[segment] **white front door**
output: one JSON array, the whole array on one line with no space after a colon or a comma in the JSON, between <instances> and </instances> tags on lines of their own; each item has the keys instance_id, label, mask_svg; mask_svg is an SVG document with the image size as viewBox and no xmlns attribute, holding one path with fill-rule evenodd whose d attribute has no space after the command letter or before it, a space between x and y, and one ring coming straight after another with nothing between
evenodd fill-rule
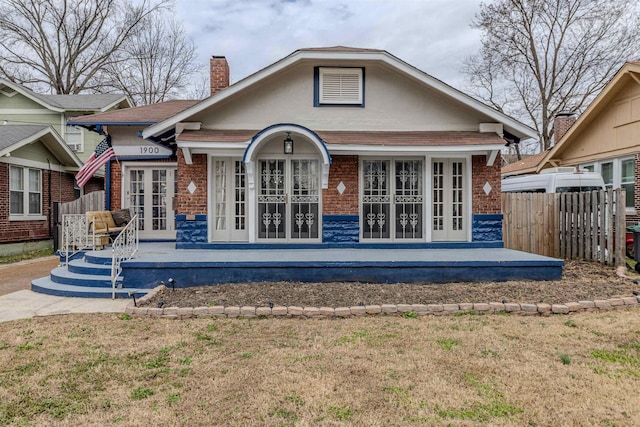
<instances>
[{"instance_id":1,"label":"white front door","mask_svg":"<svg viewBox=\"0 0 640 427\"><path fill-rule=\"evenodd\" d=\"M213 200L212 237L214 241L248 241L246 189L246 176L244 164L240 158L214 158L212 166Z\"/></svg>"},{"instance_id":2,"label":"white front door","mask_svg":"<svg viewBox=\"0 0 640 427\"><path fill-rule=\"evenodd\" d=\"M466 163L464 159L432 159L432 166L432 237L432 241L467 241L467 233L468 221L466 211L465 195Z\"/></svg>"},{"instance_id":3,"label":"white front door","mask_svg":"<svg viewBox=\"0 0 640 427\"><path fill-rule=\"evenodd\" d=\"M127 169L127 177L125 206L133 208L134 214L138 214L140 238L176 239L174 201L177 190L177 171L175 167L157 167L133 167Z\"/></svg>"},{"instance_id":4,"label":"white front door","mask_svg":"<svg viewBox=\"0 0 640 427\"><path fill-rule=\"evenodd\" d=\"M321 191L320 172L320 167L318 159L281 159L260 159L257 163L258 168L257 203L257 240L290 241L319 241L321 233L320 202Z\"/></svg>"}]
</instances>

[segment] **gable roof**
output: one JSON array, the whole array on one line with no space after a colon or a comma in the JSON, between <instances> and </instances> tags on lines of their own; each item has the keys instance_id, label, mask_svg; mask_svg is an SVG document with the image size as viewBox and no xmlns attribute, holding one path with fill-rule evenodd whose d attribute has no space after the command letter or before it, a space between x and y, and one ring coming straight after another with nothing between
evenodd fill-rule
<instances>
[{"instance_id":1,"label":"gable roof","mask_svg":"<svg viewBox=\"0 0 640 427\"><path fill-rule=\"evenodd\" d=\"M120 94L90 94L52 95L38 94L30 89L0 77L0 87L4 86L8 87L50 110L62 113L65 112L99 112L109 110L117 106L120 108L132 107L132 103L126 95Z\"/></svg>"},{"instance_id":2,"label":"gable roof","mask_svg":"<svg viewBox=\"0 0 640 427\"><path fill-rule=\"evenodd\" d=\"M632 80L640 85L640 62L634 61L625 63L576 121L563 136L546 154L538 163L535 168L535 172L539 172L548 164L553 165L554 160L560 156L570 145L582 131L596 119L624 86Z\"/></svg>"},{"instance_id":3,"label":"gable roof","mask_svg":"<svg viewBox=\"0 0 640 427\"><path fill-rule=\"evenodd\" d=\"M40 140L43 144L56 158L60 163L66 166L81 167L82 163L80 160L52 127L41 125L0 125L0 157L11 154L14 151L24 146Z\"/></svg>"},{"instance_id":4,"label":"gable roof","mask_svg":"<svg viewBox=\"0 0 640 427\"><path fill-rule=\"evenodd\" d=\"M77 117L68 121L69 125L85 126L90 125L151 125L166 119L194 105L201 101L195 100L172 100L154 104L111 111L96 114Z\"/></svg>"},{"instance_id":5,"label":"gable roof","mask_svg":"<svg viewBox=\"0 0 640 427\"><path fill-rule=\"evenodd\" d=\"M503 123L505 131L521 139L537 139L537 132L528 126L492 108L437 79L412 66L383 50L354 48L339 46L326 48L310 48L297 50L288 56L228 87L218 92L199 103L174 116L147 128L143 132L143 138L156 137L166 132L181 122L186 121L193 115L229 98L235 94L257 84L261 81L301 61L310 60L353 60L365 62L379 62L415 79L425 85L485 115L498 122Z\"/></svg>"},{"instance_id":6,"label":"gable roof","mask_svg":"<svg viewBox=\"0 0 640 427\"><path fill-rule=\"evenodd\" d=\"M516 175L525 174L536 173L536 168L539 162L545 157L548 152L544 150L543 152L531 155L526 156L519 160L504 166L501 169L501 173L503 176L510 175Z\"/></svg>"}]
</instances>

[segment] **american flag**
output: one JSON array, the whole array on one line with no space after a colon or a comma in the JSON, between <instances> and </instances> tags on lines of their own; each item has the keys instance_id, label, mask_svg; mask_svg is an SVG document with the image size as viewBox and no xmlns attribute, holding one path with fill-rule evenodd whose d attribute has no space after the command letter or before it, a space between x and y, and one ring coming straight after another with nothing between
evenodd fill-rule
<instances>
[{"instance_id":1,"label":"american flag","mask_svg":"<svg viewBox=\"0 0 640 427\"><path fill-rule=\"evenodd\" d=\"M76 175L76 183L82 188L96 172L101 167L108 162L111 158L115 157L115 153L111 145L111 137L107 134L104 139L97 145L95 150Z\"/></svg>"}]
</instances>

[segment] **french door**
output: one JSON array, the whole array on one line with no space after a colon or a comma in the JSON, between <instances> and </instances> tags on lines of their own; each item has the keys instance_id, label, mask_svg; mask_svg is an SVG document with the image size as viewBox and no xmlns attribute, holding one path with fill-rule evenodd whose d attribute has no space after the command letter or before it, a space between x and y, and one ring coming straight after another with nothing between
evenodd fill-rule
<instances>
[{"instance_id":1,"label":"french door","mask_svg":"<svg viewBox=\"0 0 640 427\"><path fill-rule=\"evenodd\" d=\"M139 234L140 238L166 238L171 239L175 238L175 222L174 199L177 193L177 171L175 167L136 167L128 169L128 175L127 198L128 204L138 216Z\"/></svg>"},{"instance_id":2,"label":"french door","mask_svg":"<svg viewBox=\"0 0 640 427\"><path fill-rule=\"evenodd\" d=\"M382 239L403 241L424 239L424 187L423 176L424 162L420 159L393 159L391 160L363 160L362 171L362 220L361 227L363 240Z\"/></svg>"},{"instance_id":3,"label":"french door","mask_svg":"<svg viewBox=\"0 0 640 427\"><path fill-rule=\"evenodd\" d=\"M247 241L248 237L246 188L246 177L244 164L240 158L214 158L212 165L213 202L212 237L214 241Z\"/></svg>"},{"instance_id":4,"label":"french door","mask_svg":"<svg viewBox=\"0 0 640 427\"><path fill-rule=\"evenodd\" d=\"M321 231L320 202L321 189L319 160L313 159L284 159L260 159L257 163L259 173L257 191L257 240L294 241L319 241Z\"/></svg>"},{"instance_id":5,"label":"french door","mask_svg":"<svg viewBox=\"0 0 640 427\"><path fill-rule=\"evenodd\" d=\"M462 241L467 239L468 216L466 212L465 195L466 164L464 159L433 159L432 164L432 240L437 241Z\"/></svg>"}]
</instances>

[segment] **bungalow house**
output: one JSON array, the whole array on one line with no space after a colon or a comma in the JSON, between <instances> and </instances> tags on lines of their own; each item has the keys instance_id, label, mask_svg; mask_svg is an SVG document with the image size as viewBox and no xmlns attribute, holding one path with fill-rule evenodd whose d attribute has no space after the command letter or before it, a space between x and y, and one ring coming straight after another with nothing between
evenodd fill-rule
<instances>
[{"instance_id":1,"label":"bungalow house","mask_svg":"<svg viewBox=\"0 0 640 427\"><path fill-rule=\"evenodd\" d=\"M337 47L301 49L229 87L229 65L224 57L211 57L211 96L167 117L155 116L153 125L137 117L139 109L132 109L128 120L108 120L109 113L71 120L69 124L98 128L112 136L113 147L124 146L140 155L151 149L156 158L120 159L109 164L107 184L111 195L110 208L133 207L142 215L147 238L168 236L162 222L176 219L176 248L214 248L238 243L315 245L398 244L410 243L421 246L451 242L473 246L501 245L502 220L500 209L500 151L507 140L537 138L534 130L462 93L383 50Z\"/></svg>"},{"instance_id":2,"label":"bungalow house","mask_svg":"<svg viewBox=\"0 0 640 427\"><path fill-rule=\"evenodd\" d=\"M0 253L4 255L23 252L22 251L52 246L49 240L53 234L52 206L55 201L69 201L74 199L74 173L82 164L78 157L51 126L39 125L9 125L0 125Z\"/></svg>"},{"instance_id":3,"label":"bungalow house","mask_svg":"<svg viewBox=\"0 0 640 427\"><path fill-rule=\"evenodd\" d=\"M108 209L133 208L140 220L114 241L114 250L91 251L31 283L33 290L56 295L122 297L145 293L163 282L179 287L262 280L311 281L355 281L385 283L508 280L552 280L561 276L563 261L503 248L500 182L500 153L506 141L536 138L535 130L487 106L382 50L336 47L299 50L230 86L229 67L225 57L211 57L211 96L201 101L175 101L72 119L69 123L107 135L113 149L105 159L107 204ZM137 246L136 230L143 242Z\"/></svg>"},{"instance_id":4,"label":"bungalow house","mask_svg":"<svg viewBox=\"0 0 640 427\"><path fill-rule=\"evenodd\" d=\"M626 195L626 217L628 225L640 222L640 62L630 62L623 65L612 79L579 117L565 115L558 117L554 123L557 141L551 149L540 154L531 162L521 165L509 165L502 169L503 174L539 173L543 169L551 167L572 166L580 169L599 172L608 188L624 188Z\"/></svg>"}]
</instances>

